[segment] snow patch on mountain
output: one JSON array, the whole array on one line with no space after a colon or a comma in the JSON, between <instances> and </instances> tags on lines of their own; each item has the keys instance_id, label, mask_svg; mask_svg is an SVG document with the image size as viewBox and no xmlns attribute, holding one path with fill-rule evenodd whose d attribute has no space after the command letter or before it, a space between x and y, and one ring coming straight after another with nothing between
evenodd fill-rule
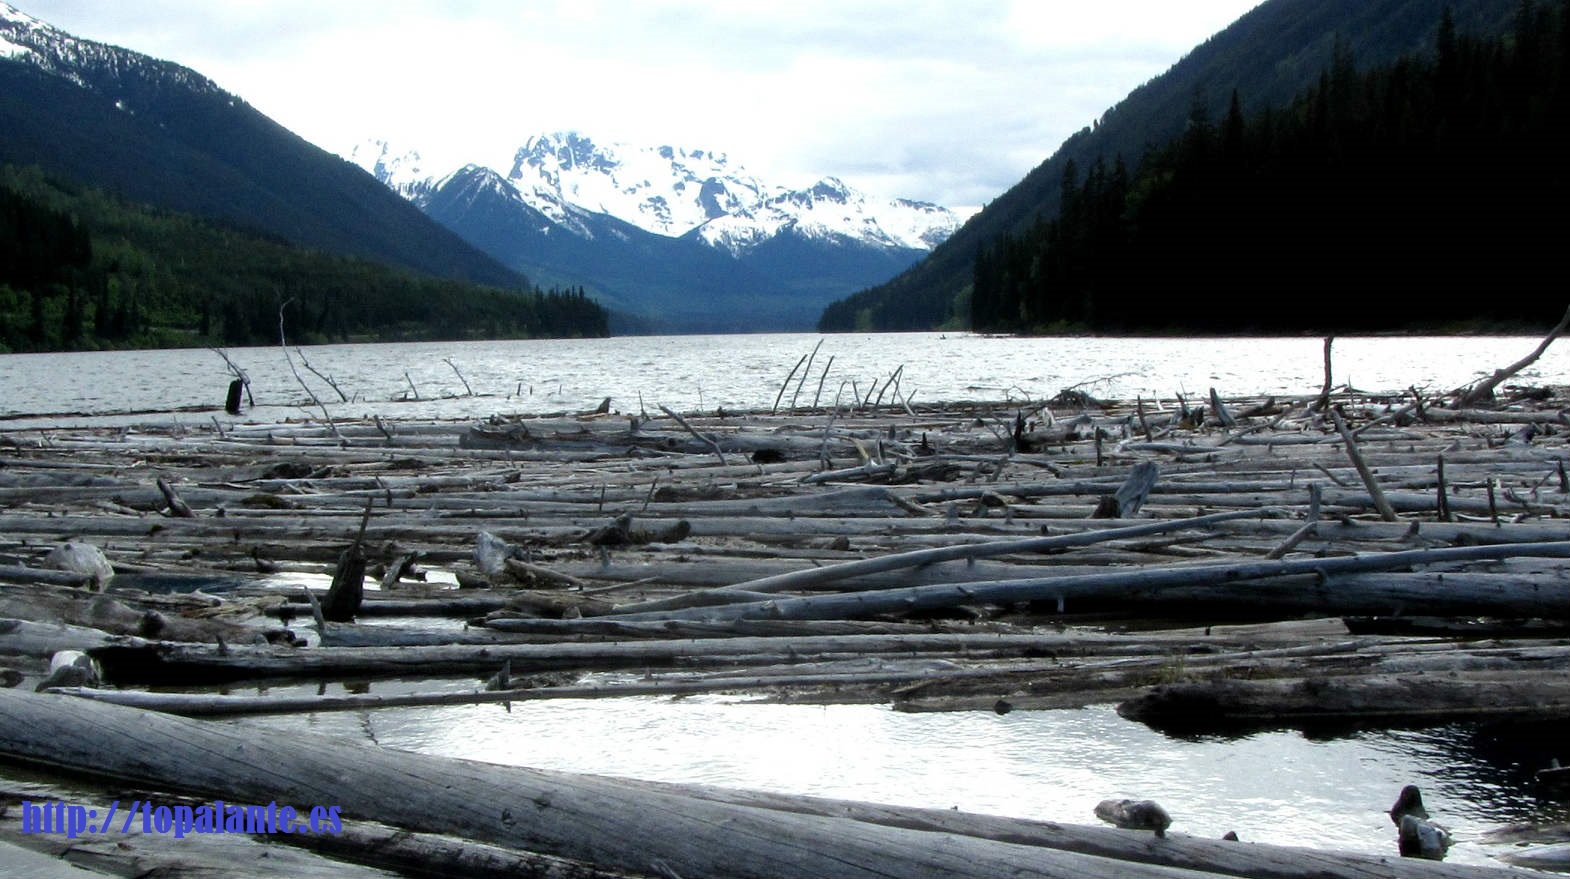
<instances>
[{"instance_id":1,"label":"snow patch on mountain","mask_svg":"<svg viewBox=\"0 0 1570 879\"><path fill-rule=\"evenodd\" d=\"M161 61L127 49L76 37L28 15L0 0L0 56L29 63L51 74L62 77L84 88L93 88L84 72L92 74L100 84L95 90L112 94L120 88L125 77L135 76L182 87L198 93L222 93L221 89L210 79L171 62Z\"/></svg>"},{"instance_id":2,"label":"snow patch on mountain","mask_svg":"<svg viewBox=\"0 0 1570 879\"><path fill-rule=\"evenodd\" d=\"M373 139L357 144L351 149L348 157L349 161L370 173L380 182L412 201L419 202L422 196L427 195L438 181L426 168L425 162L417 151L399 152L385 140Z\"/></svg>"},{"instance_id":3,"label":"snow patch on mountain","mask_svg":"<svg viewBox=\"0 0 1570 879\"><path fill-rule=\"evenodd\" d=\"M592 212L609 215L649 232L667 237L678 237L708 221L761 201L767 190L765 184L730 163L726 154L668 146L636 147L623 144L600 145L577 132L562 132L532 138L517 152L509 177L521 191L536 193L538 198L558 200Z\"/></svg>"},{"instance_id":4,"label":"snow patch on mountain","mask_svg":"<svg viewBox=\"0 0 1570 879\"><path fill-rule=\"evenodd\" d=\"M861 245L881 250L930 250L959 228L959 217L941 206L902 199L883 201L873 199L830 176L800 190L769 184L737 165L724 153L666 145L650 147L598 143L575 131L531 137L516 153L504 182L512 189L506 196L530 207L572 234L591 239L605 225L592 223L592 215L604 215L665 238L691 237L737 258L780 234L790 233L812 239ZM414 151L399 152L383 141L369 141L353 149L348 158L417 204L451 180L434 176Z\"/></svg>"}]
</instances>

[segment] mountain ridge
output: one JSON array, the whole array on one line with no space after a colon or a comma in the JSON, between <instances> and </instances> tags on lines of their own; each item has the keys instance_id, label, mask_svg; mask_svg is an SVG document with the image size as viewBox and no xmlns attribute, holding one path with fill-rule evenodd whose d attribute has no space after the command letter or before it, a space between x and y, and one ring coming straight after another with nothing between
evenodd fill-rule
<instances>
[{"instance_id":1,"label":"mountain ridge","mask_svg":"<svg viewBox=\"0 0 1570 879\"><path fill-rule=\"evenodd\" d=\"M146 203L238 225L300 245L372 259L442 277L519 289L529 284L523 276L454 235L352 165L308 143L196 71L128 49L78 38L0 1L0 161L33 166Z\"/></svg>"},{"instance_id":2,"label":"mountain ridge","mask_svg":"<svg viewBox=\"0 0 1570 879\"><path fill-rule=\"evenodd\" d=\"M1052 219L1059 209L1064 168L1072 161L1083 172L1100 157L1137 163L1146 148L1177 137L1196 108L1212 119L1222 118L1233 90L1239 91L1246 110L1282 104L1318 78L1339 44L1361 64L1385 63L1430 44L1444 9L1452 8L1457 27L1466 32L1498 32L1507 24L1519 0L1481 0L1456 6L1445 0L1267 0L1184 55L1165 72L1142 85L1069 138L1013 186L990 202L926 257L884 283L872 285L828 306L816 324L821 331L919 330L968 327L968 297L977 252L1004 235L1023 233L1039 219Z\"/></svg>"},{"instance_id":3,"label":"mountain ridge","mask_svg":"<svg viewBox=\"0 0 1570 879\"><path fill-rule=\"evenodd\" d=\"M865 283L889 278L927 252L960 225L957 216L941 206L907 199L875 200L831 176L797 189L765 182L719 151L686 147L602 144L576 131L532 136L514 154L508 173L474 164L440 176L415 151L396 149L384 140L367 140L348 151L350 160L482 250L529 276L585 286L640 327L680 332L808 329L824 305Z\"/></svg>"}]
</instances>

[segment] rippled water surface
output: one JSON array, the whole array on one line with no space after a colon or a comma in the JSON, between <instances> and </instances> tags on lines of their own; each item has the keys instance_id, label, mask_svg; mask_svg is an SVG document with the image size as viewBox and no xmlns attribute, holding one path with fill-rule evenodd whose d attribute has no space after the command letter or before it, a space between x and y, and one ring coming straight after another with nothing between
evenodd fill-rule
<instances>
[{"instance_id":1,"label":"rippled water surface","mask_svg":"<svg viewBox=\"0 0 1570 879\"><path fill-rule=\"evenodd\" d=\"M655 411L661 403L678 411L770 408L796 363L818 348L809 370L800 370L784 390L781 405L827 405L883 388L898 370L898 392L917 401L1043 399L1071 386L1108 399L1195 397L1215 387L1223 394L1310 394L1323 384L1323 340L1316 338L1000 338L965 334L916 333L853 335L782 334L324 346L285 348L228 349L225 353L249 375L257 405L242 420L261 421L321 417L312 393L336 416L452 418L589 409L608 397L619 412ZM219 353L204 348L169 351L0 355L0 420L39 415L99 416L184 410L179 417L198 420L219 416L230 377ZM1369 391L1448 390L1523 357L1538 340L1518 337L1346 337L1333 342L1334 383ZM1570 382L1570 350L1554 348L1520 378L1524 383ZM350 401L344 403L324 377L330 378Z\"/></svg>"}]
</instances>

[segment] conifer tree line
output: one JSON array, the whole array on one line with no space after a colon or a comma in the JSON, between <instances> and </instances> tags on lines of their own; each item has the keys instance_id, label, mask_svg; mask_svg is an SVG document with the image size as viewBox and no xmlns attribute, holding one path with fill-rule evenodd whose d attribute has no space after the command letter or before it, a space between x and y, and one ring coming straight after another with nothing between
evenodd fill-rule
<instances>
[{"instance_id":1,"label":"conifer tree line","mask_svg":"<svg viewBox=\"0 0 1570 879\"><path fill-rule=\"evenodd\" d=\"M366 260L312 251L264 234L126 202L100 191L50 178L36 168L0 167L0 352L212 345L234 346L279 344L281 327L290 344L365 341L608 336L608 313L581 288L507 290L418 274Z\"/></svg>"},{"instance_id":2,"label":"conifer tree line","mask_svg":"<svg viewBox=\"0 0 1570 879\"><path fill-rule=\"evenodd\" d=\"M1286 106L1244 112L1245 96L1234 93L1223 119L1210 118L1203 95L1196 95L1185 132L1170 143L1148 148L1132 170L1121 156L1064 168L1060 212L1021 233L995 240L977 253L970 307L971 327L983 332L1293 332L1534 328L1554 323L1565 308L1563 258L1567 239L1565 158L1570 152L1570 0L1547 4L1521 0L1512 34L1486 40L1460 35L1446 11L1430 51L1364 72L1339 40L1318 82Z\"/></svg>"}]
</instances>

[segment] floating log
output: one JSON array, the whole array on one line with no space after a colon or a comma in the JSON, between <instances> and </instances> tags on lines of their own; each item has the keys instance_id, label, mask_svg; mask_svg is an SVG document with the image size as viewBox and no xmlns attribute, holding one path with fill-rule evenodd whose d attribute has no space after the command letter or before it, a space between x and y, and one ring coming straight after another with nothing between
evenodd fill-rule
<instances>
[{"instance_id":1,"label":"floating log","mask_svg":"<svg viewBox=\"0 0 1570 879\"><path fill-rule=\"evenodd\" d=\"M575 859L605 867L643 872L656 870L685 877L823 877L1033 876L1092 877L1189 875L1167 868L961 835L726 804L651 790L607 778L546 773L318 739L305 749L258 729L212 724L78 699L0 691L0 752L12 758L134 783L236 801L339 805L345 818L367 818L423 832L453 833L483 842Z\"/></svg>"},{"instance_id":2,"label":"floating log","mask_svg":"<svg viewBox=\"0 0 1570 879\"><path fill-rule=\"evenodd\" d=\"M1117 706L1120 715L1158 728L1188 730L1333 721L1429 722L1481 718L1570 719L1570 683L1561 675L1524 675L1517 671L1450 672L1444 675L1355 675L1263 680L1219 680L1163 685L1143 696Z\"/></svg>"},{"instance_id":3,"label":"floating log","mask_svg":"<svg viewBox=\"0 0 1570 879\"><path fill-rule=\"evenodd\" d=\"M1042 552L1191 528L1198 528L1221 522L1268 514L1254 511L1224 513L1093 531L1084 533L965 544L921 550L806 569L733 584L713 591L707 596L690 595L677 599L616 607L608 613L615 615L735 602L738 593L765 593L806 589L848 578L955 560L971 560L1009 554ZM706 600L716 596L724 597L724 601Z\"/></svg>"},{"instance_id":4,"label":"floating log","mask_svg":"<svg viewBox=\"0 0 1570 879\"><path fill-rule=\"evenodd\" d=\"M558 670L633 668L709 659L772 661L785 654L798 658L819 655L927 654L963 651L971 655L1021 655L1074 642L1072 636L1011 634L941 635L859 635L770 638L748 637L622 642L298 649L250 646L215 649L176 643L144 643L99 647L90 653L102 665L106 680L116 683L187 681L208 683L261 678L348 676L377 678L488 674L504 662L511 662L515 675Z\"/></svg>"},{"instance_id":5,"label":"floating log","mask_svg":"<svg viewBox=\"0 0 1570 879\"><path fill-rule=\"evenodd\" d=\"M1322 577L1463 561L1535 555L1560 558L1570 557L1570 542L1431 549L1331 558L1241 562L1223 565L1186 565L1076 576L1047 577L999 582L972 582L776 600L693 609L624 615L630 619L729 619L750 617L784 619L864 618L873 615L927 610L980 602L1060 601L1073 598L1114 596L1200 584L1231 584L1297 574L1314 574Z\"/></svg>"}]
</instances>

